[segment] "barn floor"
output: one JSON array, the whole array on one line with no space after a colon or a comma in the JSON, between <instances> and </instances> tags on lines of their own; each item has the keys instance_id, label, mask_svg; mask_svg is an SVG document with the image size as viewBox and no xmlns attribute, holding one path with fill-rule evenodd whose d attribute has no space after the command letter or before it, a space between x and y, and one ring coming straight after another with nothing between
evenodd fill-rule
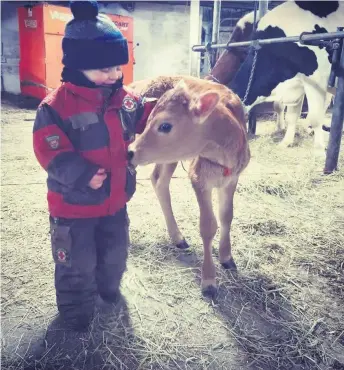
<instances>
[{"instance_id":1,"label":"barn floor","mask_svg":"<svg viewBox=\"0 0 344 370\"><path fill-rule=\"evenodd\" d=\"M219 295L213 302L201 297L199 284L202 250L198 227L198 205L183 168L179 166L171 185L172 200L176 218L191 247L188 251L177 251L169 242L162 213L149 180L151 167L139 168L137 192L129 205L132 245L122 289L123 299L111 313L99 310L91 333L77 353L66 355L56 346L48 351L33 365L29 355L56 312L53 279L53 266L49 240L45 174L36 161L32 149L32 129L34 110L21 109L8 101L2 101L2 209L1 290L2 369L204 369L344 369L344 227L344 157L342 148L339 172L329 176L322 176L323 161L317 162L312 156L312 139L301 128L296 147L281 150L276 144L282 137L273 133L274 125L271 121L259 122L257 131L258 137L251 141L252 161L241 179L235 199L235 216L232 229L233 249L239 272L231 274L218 267ZM215 241L213 254L217 257L217 246Z\"/></svg>"}]
</instances>

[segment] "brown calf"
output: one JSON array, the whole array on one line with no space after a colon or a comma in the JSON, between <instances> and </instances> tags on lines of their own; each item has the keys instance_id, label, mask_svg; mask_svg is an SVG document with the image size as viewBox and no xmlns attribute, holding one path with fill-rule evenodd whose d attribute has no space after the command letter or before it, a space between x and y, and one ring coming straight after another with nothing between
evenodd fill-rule
<instances>
[{"instance_id":1,"label":"brown calf","mask_svg":"<svg viewBox=\"0 0 344 370\"><path fill-rule=\"evenodd\" d=\"M154 97L159 99L149 118L145 131L129 146L129 158L134 166L156 163L151 179L164 214L169 234L173 242L179 247L188 247L177 225L172 210L169 183L179 160L191 160L189 175L200 208L200 231L204 248L204 258L202 268L202 290L213 294L216 288L215 267L212 257L212 240L218 228L212 205L212 190L217 187L219 198L219 216L221 229L219 249L219 258L223 268L236 268L231 251L230 231L233 214L233 199L239 176L249 163L250 154L246 132L244 111L240 99L225 86L193 77L178 77L161 77L132 84L133 89L147 97Z\"/></svg>"}]
</instances>

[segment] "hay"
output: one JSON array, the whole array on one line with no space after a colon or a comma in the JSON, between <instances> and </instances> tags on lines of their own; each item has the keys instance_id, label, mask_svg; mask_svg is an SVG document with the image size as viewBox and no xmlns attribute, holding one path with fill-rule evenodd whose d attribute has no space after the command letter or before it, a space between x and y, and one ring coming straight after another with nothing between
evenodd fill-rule
<instances>
[{"instance_id":1,"label":"hay","mask_svg":"<svg viewBox=\"0 0 344 370\"><path fill-rule=\"evenodd\" d=\"M104 312L99 309L90 333L80 343L79 351L70 360L55 346L36 362L36 368L53 369L146 369L341 369L344 365L344 346L343 263L344 242L343 155L340 159L340 171L330 176L322 175L323 162L313 158L312 139L302 129L298 135L298 143L294 148L280 149L276 146L281 136L272 134L273 124L259 122L258 137L251 141L252 161L240 180L235 200L235 216L232 229L233 251L239 270L236 275L218 268L219 295L213 302L201 297L199 284L202 248L198 230L198 205L183 168L178 167L171 188L173 206L178 223L191 246L190 250L177 251L168 240L160 207L148 179L151 167L139 169L137 193L129 205L132 244L127 272L122 285L123 299L119 306ZM6 120L2 127L2 267L2 367L10 370L35 368L28 360L29 349L44 333L55 311L52 258L50 252L45 193L45 176L33 156L31 142L32 122L22 120L34 111L24 111L3 104ZM214 255L217 261L218 234L214 243ZM218 209L214 193L214 206Z\"/></svg>"}]
</instances>

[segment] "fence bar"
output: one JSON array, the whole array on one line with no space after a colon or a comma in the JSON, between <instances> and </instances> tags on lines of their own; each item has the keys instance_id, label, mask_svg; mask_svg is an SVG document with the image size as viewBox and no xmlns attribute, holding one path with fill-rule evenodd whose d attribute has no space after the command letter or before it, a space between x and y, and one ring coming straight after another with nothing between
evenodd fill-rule
<instances>
[{"instance_id":1,"label":"fence bar","mask_svg":"<svg viewBox=\"0 0 344 370\"><path fill-rule=\"evenodd\" d=\"M344 42L342 39L341 44L341 56L339 64L338 73L338 85L334 101L330 131L330 135L326 157L324 173L327 174L331 173L337 169L339 155L340 149L343 126L344 118Z\"/></svg>"},{"instance_id":2,"label":"fence bar","mask_svg":"<svg viewBox=\"0 0 344 370\"><path fill-rule=\"evenodd\" d=\"M200 16L200 0L195 0L190 2L190 14L189 19L190 23L189 34L189 44L191 48L193 44L200 42L200 36L201 32L200 31L201 27ZM195 53L190 53L189 62L189 74L195 77L199 77L200 67L200 55Z\"/></svg>"},{"instance_id":3,"label":"fence bar","mask_svg":"<svg viewBox=\"0 0 344 370\"><path fill-rule=\"evenodd\" d=\"M215 0L214 2L213 15L213 20L212 39L212 43L216 44L218 42L219 38L220 23L221 11L221 0ZM211 68L213 68L216 62L217 53L215 52L210 56L211 62Z\"/></svg>"},{"instance_id":4,"label":"fence bar","mask_svg":"<svg viewBox=\"0 0 344 370\"><path fill-rule=\"evenodd\" d=\"M258 18L259 21L268 11L268 6L269 0L259 0Z\"/></svg>"},{"instance_id":5,"label":"fence bar","mask_svg":"<svg viewBox=\"0 0 344 370\"><path fill-rule=\"evenodd\" d=\"M204 52L210 49L226 48L227 50L232 48L250 46L254 43L258 45L263 45L279 43L294 42L303 42L325 40L329 40L337 38L344 38L344 31L339 32L324 33L312 34L301 34L300 36L282 37L278 38L257 40L241 42L230 43L222 44L209 44L205 46L201 45L195 45L192 47L192 51L199 52Z\"/></svg>"}]
</instances>

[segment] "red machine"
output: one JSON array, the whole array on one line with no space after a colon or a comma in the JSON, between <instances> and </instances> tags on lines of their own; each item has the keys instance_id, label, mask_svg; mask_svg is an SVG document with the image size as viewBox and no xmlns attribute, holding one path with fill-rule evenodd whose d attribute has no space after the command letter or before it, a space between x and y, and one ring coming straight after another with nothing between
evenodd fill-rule
<instances>
[{"instance_id":1,"label":"red machine","mask_svg":"<svg viewBox=\"0 0 344 370\"><path fill-rule=\"evenodd\" d=\"M62 67L62 40L66 23L73 17L70 8L46 4L40 4L33 7L22 7L18 8L19 33L20 45L20 63L19 68L20 74L21 94L42 99L53 89L59 86L60 82ZM129 55L129 63L123 67L124 79L124 84L130 84L133 80L133 67L134 63L133 52L133 19L127 16L113 15L107 14L121 31L128 41Z\"/></svg>"}]
</instances>

